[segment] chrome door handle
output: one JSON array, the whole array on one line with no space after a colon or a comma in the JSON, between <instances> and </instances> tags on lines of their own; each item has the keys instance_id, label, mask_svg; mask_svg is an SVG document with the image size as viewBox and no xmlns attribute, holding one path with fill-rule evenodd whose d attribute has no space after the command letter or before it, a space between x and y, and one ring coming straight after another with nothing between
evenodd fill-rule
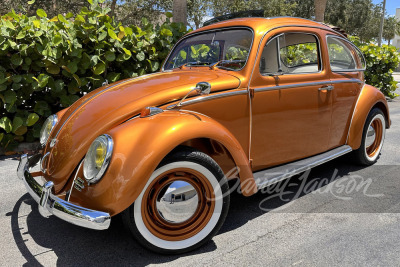
<instances>
[{"instance_id":1,"label":"chrome door handle","mask_svg":"<svg viewBox=\"0 0 400 267\"><path fill-rule=\"evenodd\" d=\"M334 88L334 86L332 85L327 85L329 86L324 86L320 88L319 87L319 91L324 91L324 90L328 91L332 91Z\"/></svg>"}]
</instances>

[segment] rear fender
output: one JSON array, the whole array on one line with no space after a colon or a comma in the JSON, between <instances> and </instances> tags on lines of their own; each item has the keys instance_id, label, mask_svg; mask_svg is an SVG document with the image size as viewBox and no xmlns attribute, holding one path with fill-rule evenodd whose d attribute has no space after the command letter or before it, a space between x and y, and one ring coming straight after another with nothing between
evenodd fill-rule
<instances>
[{"instance_id":1,"label":"rear fender","mask_svg":"<svg viewBox=\"0 0 400 267\"><path fill-rule=\"evenodd\" d=\"M389 110L385 96L376 88L372 86L365 84L361 92L354 111L351 123L347 140L347 144L354 150L358 149L361 145L363 129L368 115L371 110L375 107L380 108L383 112L385 116L386 122L386 127L389 128L390 124Z\"/></svg>"}]
</instances>

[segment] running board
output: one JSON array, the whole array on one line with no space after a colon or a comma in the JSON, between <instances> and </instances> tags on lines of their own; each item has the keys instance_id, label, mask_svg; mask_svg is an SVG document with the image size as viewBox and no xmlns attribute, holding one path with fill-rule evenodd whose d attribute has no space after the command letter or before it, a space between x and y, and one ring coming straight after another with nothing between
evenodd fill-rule
<instances>
[{"instance_id":1,"label":"running board","mask_svg":"<svg viewBox=\"0 0 400 267\"><path fill-rule=\"evenodd\" d=\"M312 168L327 162L338 157L348 153L352 151L351 147L347 145L343 145L343 146L336 148L318 155L276 167L274 167L253 173L256 184L259 189L266 187L298 174L306 171Z\"/></svg>"}]
</instances>

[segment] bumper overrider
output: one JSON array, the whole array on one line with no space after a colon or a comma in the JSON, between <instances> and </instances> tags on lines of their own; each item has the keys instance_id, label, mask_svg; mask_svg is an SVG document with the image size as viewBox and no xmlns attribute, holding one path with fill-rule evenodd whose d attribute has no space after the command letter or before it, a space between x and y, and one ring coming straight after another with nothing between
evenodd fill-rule
<instances>
[{"instance_id":1,"label":"bumper overrider","mask_svg":"<svg viewBox=\"0 0 400 267\"><path fill-rule=\"evenodd\" d=\"M33 177L30 172L30 169L38 163L41 157L41 154L37 154L29 157L25 154L21 156L21 159L17 171L18 178L23 180L28 192L39 205L39 211L42 216L48 218L51 214L63 220L76 225L97 230L101 230L108 229L111 221L111 217L108 213L89 209L75 205L52 194L53 182L49 181L45 182L42 187Z\"/></svg>"}]
</instances>

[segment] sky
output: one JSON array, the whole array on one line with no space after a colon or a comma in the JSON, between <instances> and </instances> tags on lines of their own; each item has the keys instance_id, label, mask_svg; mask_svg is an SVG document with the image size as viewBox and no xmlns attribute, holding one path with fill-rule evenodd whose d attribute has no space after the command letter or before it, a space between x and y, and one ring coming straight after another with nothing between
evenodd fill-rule
<instances>
[{"instance_id":1,"label":"sky","mask_svg":"<svg viewBox=\"0 0 400 267\"><path fill-rule=\"evenodd\" d=\"M396 8L400 8L400 1L398 0L386 0L386 11L388 15L395 15L396 13ZM375 4L378 4L383 2L383 0L373 0L374 5Z\"/></svg>"}]
</instances>

